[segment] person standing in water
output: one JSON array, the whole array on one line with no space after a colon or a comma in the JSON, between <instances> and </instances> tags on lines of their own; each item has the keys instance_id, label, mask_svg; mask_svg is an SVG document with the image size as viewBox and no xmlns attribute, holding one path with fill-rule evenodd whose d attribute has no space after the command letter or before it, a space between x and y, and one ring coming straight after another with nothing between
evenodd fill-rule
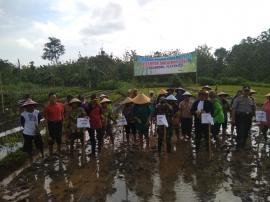
<instances>
[{"instance_id":1,"label":"person standing in water","mask_svg":"<svg viewBox=\"0 0 270 202\"><path fill-rule=\"evenodd\" d=\"M173 114L173 107L167 102L166 98L162 97L161 99L160 97L160 102L157 106L156 113L158 115L165 115L168 123L168 127L164 126L157 126L158 140L158 151L160 155L161 153L162 145L164 140L165 130L166 132L166 144L167 151L165 152L170 153L171 151L171 140L173 133L173 128L172 124L174 112Z\"/></svg>"},{"instance_id":2,"label":"person standing in water","mask_svg":"<svg viewBox=\"0 0 270 202\"><path fill-rule=\"evenodd\" d=\"M34 141L36 148L39 149L43 159L44 155L43 148L43 143L41 135L39 131L39 124L42 117L40 112L34 108L37 106L37 103L31 99L27 99L21 106L24 110L21 114L20 118L22 127L23 127L23 139L24 137L23 151L28 153L31 164L33 161L33 145L32 147L33 141Z\"/></svg>"},{"instance_id":3,"label":"person standing in water","mask_svg":"<svg viewBox=\"0 0 270 202\"><path fill-rule=\"evenodd\" d=\"M140 93L133 99L132 100L134 104L133 110L134 116L136 123L136 128L139 134L140 146L142 150L143 148L143 137L145 138L146 144L146 149L149 150L149 130L151 115L151 109L149 105L150 101L150 98L145 95Z\"/></svg>"},{"instance_id":4,"label":"person standing in water","mask_svg":"<svg viewBox=\"0 0 270 202\"><path fill-rule=\"evenodd\" d=\"M256 107L254 100L250 97L250 87L248 86L244 86L242 95L236 98L233 103L232 106L232 123L235 124L236 128L237 136L236 140L237 144L237 150L243 149L245 147L248 136L252 122L252 117L253 117L255 113Z\"/></svg>"},{"instance_id":5,"label":"person standing in water","mask_svg":"<svg viewBox=\"0 0 270 202\"><path fill-rule=\"evenodd\" d=\"M191 138L192 124L192 116L191 112L192 102L190 98L193 95L189 92L187 91L182 95L183 97L183 101L180 102L179 106L180 120L181 124L182 136L187 139L189 139Z\"/></svg>"},{"instance_id":6,"label":"person standing in water","mask_svg":"<svg viewBox=\"0 0 270 202\"><path fill-rule=\"evenodd\" d=\"M91 101L88 106L87 111L90 121L90 129L88 130L90 138L91 145L92 155L95 155L96 147L96 139L97 137L98 145L98 151L101 152L103 144L102 122L102 109L99 103L99 100L95 94L94 93L91 97ZM96 138L95 136L96 133Z\"/></svg>"},{"instance_id":7,"label":"person standing in water","mask_svg":"<svg viewBox=\"0 0 270 202\"><path fill-rule=\"evenodd\" d=\"M69 132L70 147L70 151L71 155L73 155L74 149L74 143L76 139L80 139L82 151L84 151L85 143L85 128L78 128L77 125L77 119L79 118L83 118L87 117L87 116L84 109L81 106L81 102L79 99L75 98L74 98L70 100L69 105L71 106L71 110L68 116L67 121L67 128Z\"/></svg>"},{"instance_id":8,"label":"person standing in water","mask_svg":"<svg viewBox=\"0 0 270 202\"><path fill-rule=\"evenodd\" d=\"M55 93L49 93L49 101L47 105L45 106L44 111L44 117L46 121L48 131L48 135L49 153L51 157L53 153L53 146L56 141L57 144L57 151L59 156L61 152L62 136L62 130L64 115L64 108L63 104L57 101L57 97Z\"/></svg>"}]
</instances>

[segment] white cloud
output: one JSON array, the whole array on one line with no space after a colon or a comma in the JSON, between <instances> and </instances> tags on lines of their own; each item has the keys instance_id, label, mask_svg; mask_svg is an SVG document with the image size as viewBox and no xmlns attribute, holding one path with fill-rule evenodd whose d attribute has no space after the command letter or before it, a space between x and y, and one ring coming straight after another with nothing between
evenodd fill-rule
<instances>
[{"instance_id":1,"label":"white cloud","mask_svg":"<svg viewBox=\"0 0 270 202\"><path fill-rule=\"evenodd\" d=\"M39 22L33 22L34 28L41 32L42 34L51 35L58 35L60 32L60 28L54 23L49 21L45 23Z\"/></svg>"},{"instance_id":2,"label":"white cloud","mask_svg":"<svg viewBox=\"0 0 270 202\"><path fill-rule=\"evenodd\" d=\"M4 9L0 8L0 16L6 15L5 14L5 13Z\"/></svg>"},{"instance_id":3,"label":"white cloud","mask_svg":"<svg viewBox=\"0 0 270 202\"><path fill-rule=\"evenodd\" d=\"M33 49L34 47L34 45L28 40L24 38L19 38L21 39L17 39L16 41L18 45L24 48L29 49Z\"/></svg>"},{"instance_id":4,"label":"white cloud","mask_svg":"<svg viewBox=\"0 0 270 202\"><path fill-rule=\"evenodd\" d=\"M269 9L270 5L270 0L229 0L225 1L207 0L202 1L198 0L115 0L55 0L51 2L51 6L47 8L51 12L40 13L40 19L35 16L24 25L19 24L18 18L23 19L24 16L9 17L6 21L0 18L0 34L2 39L8 38L12 41L18 43L16 53L20 54L26 47L33 52L30 57L35 57L39 62L43 45L49 36L54 36L60 39L66 48L66 53L62 59L76 59L79 51L84 55L92 55L96 54L101 46L108 52L113 52L114 55L121 56L126 49L136 49L139 54L143 55L152 51L178 48L183 52L193 51L197 46L205 43L209 46L214 48L224 47L228 49L248 36L255 37L270 27L269 21L270 17ZM6 43L0 41L0 55L7 58L12 58L14 54L10 54L1 50L5 50ZM14 0L14 5L15 3L20 0Z\"/></svg>"}]
</instances>

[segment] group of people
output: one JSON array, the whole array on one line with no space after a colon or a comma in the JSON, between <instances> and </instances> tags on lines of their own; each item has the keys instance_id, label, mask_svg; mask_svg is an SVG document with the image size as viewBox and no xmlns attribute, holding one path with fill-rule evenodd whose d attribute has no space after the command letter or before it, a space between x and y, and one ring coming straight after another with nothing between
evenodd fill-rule
<instances>
[{"instance_id":1,"label":"group of people","mask_svg":"<svg viewBox=\"0 0 270 202\"><path fill-rule=\"evenodd\" d=\"M252 119L255 114L256 108L255 100L252 96L255 92L248 86L244 86L231 101L231 104L227 99L229 94L222 92L218 93L214 91L208 86L203 86L196 97L189 92L182 88L176 88L161 89L156 95L154 91L149 91L149 96L139 92L137 89L129 90L128 95L122 103L122 114L125 118L127 123L124 127L127 144L132 140L134 144L138 144L142 150L144 143L149 150L149 136L156 133L158 137L157 149L161 154L163 145L166 147L166 152L170 153L172 149L172 137L174 133L178 140L183 139L187 141L192 138L192 130L194 126L194 136L196 151L200 150L201 142L205 138L207 152L212 138L217 145L219 141L220 128L225 136L228 122L228 114L230 114L232 127L236 127L237 136L236 141L237 143L236 148L239 150L244 148L252 125ZM89 102L82 96L75 97L67 96L66 101L62 104L57 98L56 93L50 93L48 97L48 101L44 107L43 112L37 110L38 103L29 98L22 103L21 123L23 127L23 131L24 143L23 150L29 154L31 161L33 156L33 140L43 157L43 139L41 138L40 131L42 127L46 127L49 150L49 154L53 155L53 147L56 142L57 147L57 151L60 155L63 136L70 150L73 155L75 140L79 139L83 150L86 143L85 141L86 131L88 131L91 147L91 155L101 152L105 135L109 137L111 144L114 144L114 134L112 129L117 120L118 115L113 112L112 102L107 95L102 94L99 97L93 93ZM270 92L262 109L267 113L267 121L262 123L262 131L265 136L270 125ZM78 118L85 118L89 118L90 128L78 128ZM156 119L157 115L165 115L168 125L166 126L156 124ZM213 124L202 123L202 113L207 113L211 115ZM166 138L166 146L164 143L164 138Z\"/></svg>"}]
</instances>

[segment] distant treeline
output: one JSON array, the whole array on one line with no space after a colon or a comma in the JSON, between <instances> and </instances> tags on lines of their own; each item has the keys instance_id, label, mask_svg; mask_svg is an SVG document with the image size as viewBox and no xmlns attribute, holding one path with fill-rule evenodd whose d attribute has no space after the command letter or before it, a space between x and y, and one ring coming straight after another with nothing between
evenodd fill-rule
<instances>
[{"instance_id":1,"label":"distant treeline","mask_svg":"<svg viewBox=\"0 0 270 202\"><path fill-rule=\"evenodd\" d=\"M40 85L59 86L71 86L96 87L103 81L130 81L135 80L141 82L164 82L169 81L173 85L181 84L184 81L190 82L195 81L195 74L173 75L158 76L138 77L134 78L133 73L133 62L136 57L136 50L126 51L124 55L121 59L113 56L102 50L95 56L87 57L80 57L75 61L55 65L35 66L34 62L30 62L29 65L25 65L20 68L6 61L0 59L0 71L3 83L7 85L19 83L32 83ZM248 37L244 39L238 44L233 46L231 50L227 50L224 48L217 48L212 55L211 48L206 45L199 46L196 50L198 58L198 74L199 82L213 84L217 83L232 84L240 84L248 81L265 83L269 83L270 79L270 29L261 33L258 37L254 38ZM154 52L151 56L171 55L181 53L178 49L164 52Z\"/></svg>"}]
</instances>

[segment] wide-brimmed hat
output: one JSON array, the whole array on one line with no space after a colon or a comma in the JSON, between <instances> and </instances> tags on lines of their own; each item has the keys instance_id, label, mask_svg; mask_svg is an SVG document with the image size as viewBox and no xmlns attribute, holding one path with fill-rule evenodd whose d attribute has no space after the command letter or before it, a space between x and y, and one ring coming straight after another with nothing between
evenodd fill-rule
<instances>
[{"instance_id":1,"label":"wide-brimmed hat","mask_svg":"<svg viewBox=\"0 0 270 202\"><path fill-rule=\"evenodd\" d=\"M250 94L256 94L256 91L254 89L250 89Z\"/></svg>"},{"instance_id":2,"label":"wide-brimmed hat","mask_svg":"<svg viewBox=\"0 0 270 202\"><path fill-rule=\"evenodd\" d=\"M133 102L131 98L129 97L128 97L122 102L120 103L123 104L128 104Z\"/></svg>"},{"instance_id":3,"label":"wide-brimmed hat","mask_svg":"<svg viewBox=\"0 0 270 202\"><path fill-rule=\"evenodd\" d=\"M100 103L101 104L106 103L110 103L112 101L106 98L103 98Z\"/></svg>"},{"instance_id":4,"label":"wide-brimmed hat","mask_svg":"<svg viewBox=\"0 0 270 202\"><path fill-rule=\"evenodd\" d=\"M103 94L102 93L99 97L99 98L103 98L108 97L107 95Z\"/></svg>"},{"instance_id":5,"label":"wide-brimmed hat","mask_svg":"<svg viewBox=\"0 0 270 202\"><path fill-rule=\"evenodd\" d=\"M230 94L224 92L220 92L219 91L218 96L224 96L222 95L227 96Z\"/></svg>"},{"instance_id":6,"label":"wide-brimmed hat","mask_svg":"<svg viewBox=\"0 0 270 202\"><path fill-rule=\"evenodd\" d=\"M34 106L39 104L31 99L27 99L21 106L22 107L24 107L32 105Z\"/></svg>"},{"instance_id":7,"label":"wide-brimmed hat","mask_svg":"<svg viewBox=\"0 0 270 202\"><path fill-rule=\"evenodd\" d=\"M206 85L202 87L202 89L206 89L208 91L213 89L208 85Z\"/></svg>"},{"instance_id":8,"label":"wide-brimmed hat","mask_svg":"<svg viewBox=\"0 0 270 202\"><path fill-rule=\"evenodd\" d=\"M160 95L164 95L168 93L169 92L163 89L160 89L159 94Z\"/></svg>"},{"instance_id":9,"label":"wide-brimmed hat","mask_svg":"<svg viewBox=\"0 0 270 202\"><path fill-rule=\"evenodd\" d=\"M74 98L70 100L69 104L76 103L81 103L81 99L80 101L78 98Z\"/></svg>"},{"instance_id":10,"label":"wide-brimmed hat","mask_svg":"<svg viewBox=\"0 0 270 202\"><path fill-rule=\"evenodd\" d=\"M145 95L142 93L139 94L134 98L132 100L133 103L138 104L145 104L150 102L150 98Z\"/></svg>"},{"instance_id":11,"label":"wide-brimmed hat","mask_svg":"<svg viewBox=\"0 0 270 202\"><path fill-rule=\"evenodd\" d=\"M177 101L176 97L173 95L168 95L170 96L166 97L166 100L171 101Z\"/></svg>"},{"instance_id":12,"label":"wide-brimmed hat","mask_svg":"<svg viewBox=\"0 0 270 202\"><path fill-rule=\"evenodd\" d=\"M155 93L152 89L151 91L150 89L149 94L154 94Z\"/></svg>"},{"instance_id":13,"label":"wide-brimmed hat","mask_svg":"<svg viewBox=\"0 0 270 202\"><path fill-rule=\"evenodd\" d=\"M207 95L209 94L209 91L205 90L200 90L198 93L198 94Z\"/></svg>"},{"instance_id":14,"label":"wide-brimmed hat","mask_svg":"<svg viewBox=\"0 0 270 202\"><path fill-rule=\"evenodd\" d=\"M185 89L181 87L179 87L175 89L175 92L181 91L185 91Z\"/></svg>"},{"instance_id":15,"label":"wide-brimmed hat","mask_svg":"<svg viewBox=\"0 0 270 202\"><path fill-rule=\"evenodd\" d=\"M266 97L270 97L270 93L269 93L264 96Z\"/></svg>"},{"instance_id":16,"label":"wide-brimmed hat","mask_svg":"<svg viewBox=\"0 0 270 202\"><path fill-rule=\"evenodd\" d=\"M186 91L185 94L184 92L182 96L192 96L192 94L190 92Z\"/></svg>"}]
</instances>

